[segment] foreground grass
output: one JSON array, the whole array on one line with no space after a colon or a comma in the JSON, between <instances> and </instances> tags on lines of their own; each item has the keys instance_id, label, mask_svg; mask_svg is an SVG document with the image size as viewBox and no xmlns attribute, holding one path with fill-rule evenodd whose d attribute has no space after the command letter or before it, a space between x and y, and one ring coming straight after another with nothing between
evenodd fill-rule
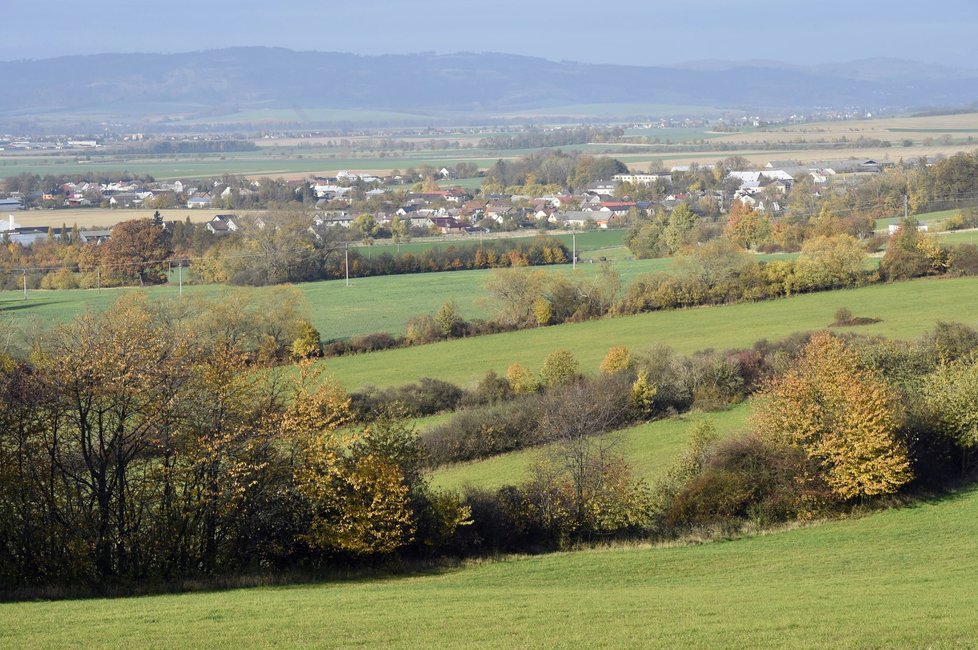
<instances>
[{"instance_id":1,"label":"foreground grass","mask_svg":"<svg viewBox=\"0 0 978 650\"><path fill-rule=\"evenodd\" d=\"M818 526L721 543L654 549L635 547L564 553L473 565L428 575L304 586L123 599L0 605L0 647L365 647L696 647L974 647L978 632L978 610L974 606L974 585L978 580L973 541L978 534L978 491L972 489L939 501Z\"/></svg>"},{"instance_id":2,"label":"foreground grass","mask_svg":"<svg viewBox=\"0 0 978 650\"><path fill-rule=\"evenodd\" d=\"M921 334L940 320L978 324L978 278L942 278L878 285L849 290L816 293L769 301L659 312L549 327L324 360L328 370L350 390L368 383L380 386L402 384L426 375L463 384L473 383L490 368L501 374L515 361L538 370L547 354L561 347L573 351L585 372L594 372L610 346L622 344L637 352L656 344L666 344L683 353L711 348L720 349L751 346L760 339L776 340L797 332L827 328L839 307L849 307L855 315L882 318L882 323L840 330L907 340Z\"/></svg>"},{"instance_id":3,"label":"foreground grass","mask_svg":"<svg viewBox=\"0 0 978 650\"><path fill-rule=\"evenodd\" d=\"M615 445L614 450L624 456L635 475L653 484L661 478L686 447L691 426L697 422L708 421L714 424L718 434L725 437L744 429L749 411L748 405L744 403L728 411L713 413L696 413L640 424L608 435ZM495 489L507 484L514 485L526 479L531 465L549 452L549 446L512 452L477 461L456 464L437 469L432 478L432 485L438 488L457 490L467 487Z\"/></svg>"}]
</instances>

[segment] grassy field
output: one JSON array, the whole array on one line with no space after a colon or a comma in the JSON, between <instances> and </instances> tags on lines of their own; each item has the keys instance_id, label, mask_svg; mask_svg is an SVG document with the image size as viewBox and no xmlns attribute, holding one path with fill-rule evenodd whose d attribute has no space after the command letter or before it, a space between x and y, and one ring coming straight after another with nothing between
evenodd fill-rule
<instances>
[{"instance_id":1,"label":"grassy field","mask_svg":"<svg viewBox=\"0 0 978 650\"><path fill-rule=\"evenodd\" d=\"M713 413L694 413L638 425L608 435L615 441L615 451L625 457L637 477L643 478L652 483L661 478L686 446L690 427L699 420L712 422L721 436L727 436L745 428L749 408L746 402L728 411ZM456 464L438 469L431 478L434 487L457 490L467 486L486 488L498 488L504 485L518 483L526 478L529 466L548 452L548 447L517 451L477 461ZM444 417L440 420L424 423L427 427L446 421Z\"/></svg>"},{"instance_id":2,"label":"grassy field","mask_svg":"<svg viewBox=\"0 0 978 650\"><path fill-rule=\"evenodd\" d=\"M624 345L639 351L655 343L665 343L682 352L749 346L761 338L777 339L792 333L823 328L830 324L838 307L849 307L857 316L878 317L882 322L853 330L866 335L878 334L896 338L914 338L941 319L978 325L978 278L926 279L840 291L816 293L763 302L659 312L466 339L355 356L329 359L323 363L350 390L367 383L380 386L404 383L425 375L466 384L475 381L490 368L502 374L510 364L517 361L535 369L540 367L545 356L557 348L567 348L576 355L585 371L594 372L611 345Z\"/></svg>"},{"instance_id":3,"label":"grassy field","mask_svg":"<svg viewBox=\"0 0 978 650\"><path fill-rule=\"evenodd\" d=\"M493 308L487 301L484 285L491 271L476 270L448 272L354 278L348 287L343 279L294 285L305 295L310 318L325 339L342 338L372 332L404 333L408 319L413 316L435 312L448 300L456 300L465 319L488 318ZM86 309L102 310L109 306L123 293L138 290L132 287L100 290L30 290L26 301L20 291L0 291L0 319L11 318L22 324L35 319L48 325L67 321ZM615 264L626 282L642 273L667 269L672 261L664 258L651 260L621 260ZM216 297L227 291L276 292L278 287L246 289L209 285L184 287L185 294ZM161 299L179 297L175 276L171 284L144 289L151 297ZM579 263L576 274L587 277L598 274L601 264ZM570 264L542 268L548 273L573 274ZM626 256L621 248L601 252L620 258Z\"/></svg>"},{"instance_id":4,"label":"grassy field","mask_svg":"<svg viewBox=\"0 0 978 650\"><path fill-rule=\"evenodd\" d=\"M325 339L343 338L380 331L402 335L411 316L436 312L447 300L455 300L466 319L487 318L492 315L492 305L486 301L485 283L491 272L483 270L353 278L349 286L342 280L295 284L306 298L310 318ZM86 309L105 309L130 288L57 291L31 290L26 301L20 291L0 291L0 320L5 316L21 324L36 319L48 325L67 321ZM613 261L626 284L642 273L668 270L673 260L666 258L643 260L630 259L628 249L614 244L622 237L622 231L594 231L578 234L579 256L583 258L576 272L579 276L590 277L600 272L601 264L586 261L604 256ZM279 288L235 289L219 286L184 286L186 295L218 296L227 291L276 292ZM170 284L144 289L151 297L165 299L179 296L175 273ZM573 275L570 264L542 268L545 272ZM402 245L402 253L408 247L416 247L415 253L434 244L429 241ZM384 249L374 246L371 255ZM763 258L772 259L786 256L772 255ZM569 241L571 235L557 235Z\"/></svg>"},{"instance_id":5,"label":"grassy field","mask_svg":"<svg viewBox=\"0 0 978 650\"><path fill-rule=\"evenodd\" d=\"M312 585L122 599L0 604L0 646L23 648L78 647L104 648L207 647L428 647L705 648L726 647L969 648L978 636L978 610L974 606L974 586L978 580L978 564L974 560L974 540L978 535L978 491L973 489L911 507L771 534L693 546L610 548L477 563L425 575L332 582Z\"/></svg>"},{"instance_id":6,"label":"grassy field","mask_svg":"<svg viewBox=\"0 0 978 650\"><path fill-rule=\"evenodd\" d=\"M912 216L921 224L944 220L956 214L959 210L956 209L952 210L945 210L918 214ZM888 226L901 223L903 219L903 214L896 216L887 218L877 219L874 226L878 230L887 230Z\"/></svg>"},{"instance_id":7,"label":"grassy field","mask_svg":"<svg viewBox=\"0 0 978 650\"><path fill-rule=\"evenodd\" d=\"M962 244L966 243L973 244L978 244L978 230L967 230L965 231L956 231L936 233L935 235L942 243L951 244Z\"/></svg>"}]
</instances>

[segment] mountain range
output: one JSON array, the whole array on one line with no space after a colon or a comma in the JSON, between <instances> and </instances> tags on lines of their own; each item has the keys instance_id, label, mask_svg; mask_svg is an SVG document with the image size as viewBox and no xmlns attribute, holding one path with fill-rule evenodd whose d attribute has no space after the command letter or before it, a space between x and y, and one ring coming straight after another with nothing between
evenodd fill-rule
<instances>
[{"instance_id":1,"label":"mountain range","mask_svg":"<svg viewBox=\"0 0 978 650\"><path fill-rule=\"evenodd\" d=\"M419 54L368 56L259 47L249 47L174 54L108 54L0 62L0 125L74 118L123 120L164 125L183 119L235 121L234 114L258 110L288 110L299 115L315 109L398 112L431 118L507 116L532 110L537 116L562 106L597 106L617 104L767 111L861 108L869 110L902 110L965 105L978 101L978 70L940 66L893 59L873 59L837 64L790 65L773 61L703 61L670 66L631 61L616 65L592 64L495 53ZM599 44L582 41L582 50Z\"/></svg>"}]
</instances>

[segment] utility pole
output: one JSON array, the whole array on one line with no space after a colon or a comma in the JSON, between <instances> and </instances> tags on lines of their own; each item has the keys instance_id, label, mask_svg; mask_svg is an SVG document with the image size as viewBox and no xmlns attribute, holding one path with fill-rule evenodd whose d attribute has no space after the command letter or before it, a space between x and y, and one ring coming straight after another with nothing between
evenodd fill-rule
<instances>
[{"instance_id":1,"label":"utility pole","mask_svg":"<svg viewBox=\"0 0 978 650\"><path fill-rule=\"evenodd\" d=\"M97 276L97 293L99 293L99 295L101 291L100 280L100 266L96 268Z\"/></svg>"},{"instance_id":2,"label":"utility pole","mask_svg":"<svg viewBox=\"0 0 978 650\"><path fill-rule=\"evenodd\" d=\"M179 294L179 296L182 296L182 286L183 288L182 279L182 269L183 263L181 259L178 269Z\"/></svg>"},{"instance_id":3,"label":"utility pole","mask_svg":"<svg viewBox=\"0 0 978 650\"><path fill-rule=\"evenodd\" d=\"M573 244L572 261L572 270L576 270L576 263L577 259L576 250L576 230L572 230L572 240Z\"/></svg>"},{"instance_id":4,"label":"utility pole","mask_svg":"<svg viewBox=\"0 0 978 650\"><path fill-rule=\"evenodd\" d=\"M27 274L26 269L23 269L23 288L24 300L28 300L27 279Z\"/></svg>"},{"instance_id":5,"label":"utility pole","mask_svg":"<svg viewBox=\"0 0 978 650\"><path fill-rule=\"evenodd\" d=\"M349 264L348 259L349 245L347 244L345 248L345 260L344 264L345 270L346 286L349 287Z\"/></svg>"}]
</instances>

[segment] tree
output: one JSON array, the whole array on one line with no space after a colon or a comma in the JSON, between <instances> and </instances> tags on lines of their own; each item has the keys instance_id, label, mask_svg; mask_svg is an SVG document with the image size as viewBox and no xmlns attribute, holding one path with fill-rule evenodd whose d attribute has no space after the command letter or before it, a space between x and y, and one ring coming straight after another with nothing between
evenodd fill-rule
<instances>
[{"instance_id":1,"label":"tree","mask_svg":"<svg viewBox=\"0 0 978 650\"><path fill-rule=\"evenodd\" d=\"M896 436L900 413L896 395L883 378L875 372L860 367L858 354L847 347L841 340L825 332L813 336L796 365L769 386L755 415L754 425L758 432L777 443L802 449L815 464L834 495L842 500L893 493L913 477L906 447Z\"/></svg>"},{"instance_id":2,"label":"tree","mask_svg":"<svg viewBox=\"0 0 978 650\"><path fill-rule=\"evenodd\" d=\"M600 365L601 372L607 374L612 374L624 371L632 368L634 364L630 351L625 346L613 346L608 352Z\"/></svg>"},{"instance_id":3,"label":"tree","mask_svg":"<svg viewBox=\"0 0 978 650\"><path fill-rule=\"evenodd\" d=\"M159 284L167 281L167 260L171 254L165 230L148 219L125 221L113 227L110 239L105 243L102 258L108 278L112 278L122 282L137 280L141 284Z\"/></svg>"},{"instance_id":4,"label":"tree","mask_svg":"<svg viewBox=\"0 0 978 650\"><path fill-rule=\"evenodd\" d=\"M498 305L495 320L501 324L521 327L535 324L534 304L542 296L547 277L546 273L538 269L531 269L526 267L507 269L498 269L493 271L486 283L486 289Z\"/></svg>"},{"instance_id":5,"label":"tree","mask_svg":"<svg viewBox=\"0 0 978 650\"><path fill-rule=\"evenodd\" d=\"M559 349L550 353L545 359L540 372L543 384L549 387L554 387L572 382L579 376L579 366L578 362L571 352L565 349Z\"/></svg>"},{"instance_id":6,"label":"tree","mask_svg":"<svg viewBox=\"0 0 978 650\"><path fill-rule=\"evenodd\" d=\"M668 224L663 233L664 240L670 251L674 253L691 243L689 239L690 234L698 223L699 219L686 203L682 203L673 210L668 219Z\"/></svg>"},{"instance_id":7,"label":"tree","mask_svg":"<svg viewBox=\"0 0 978 650\"><path fill-rule=\"evenodd\" d=\"M767 216L740 201L735 201L729 215L724 231L725 236L739 245L748 249L755 247L767 239L771 232L771 224Z\"/></svg>"},{"instance_id":8,"label":"tree","mask_svg":"<svg viewBox=\"0 0 978 650\"><path fill-rule=\"evenodd\" d=\"M539 388L539 381L530 369L519 363L513 363L507 368L506 377L513 394L523 394L536 392Z\"/></svg>"},{"instance_id":9,"label":"tree","mask_svg":"<svg viewBox=\"0 0 978 650\"><path fill-rule=\"evenodd\" d=\"M291 349L291 354L294 359L299 360L322 356L322 346L320 334L316 328L307 320L302 320L298 325L299 332L292 344Z\"/></svg>"},{"instance_id":10,"label":"tree","mask_svg":"<svg viewBox=\"0 0 978 650\"><path fill-rule=\"evenodd\" d=\"M805 242L796 264L796 276L801 287L817 289L835 287L848 287L856 285L864 273L865 250L858 240L848 235L840 234L829 237L816 237Z\"/></svg>"},{"instance_id":11,"label":"tree","mask_svg":"<svg viewBox=\"0 0 978 650\"><path fill-rule=\"evenodd\" d=\"M949 437L964 452L962 458L962 470L967 468L973 451L978 447L978 375L978 358L973 356L950 363L942 363L935 372L925 378L922 392L927 413L931 416L942 434Z\"/></svg>"},{"instance_id":12,"label":"tree","mask_svg":"<svg viewBox=\"0 0 978 650\"><path fill-rule=\"evenodd\" d=\"M448 338L458 336L463 332L465 322L460 313L457 303L453 300L449 300L441 306L434 318L440 332L443 337Z\"/></svg>"},{"instance_id":13,"label":"tree","mask_svg":"<svg viewBox=\"0 0 978 650\"><path fill-rule=\"evenodd\" d=\"M542 438L555 441L544 459L531 468L532 479L522 486L529 518L560 537L581 538L596 534L607 534L629 529L641 529L649 523L650 495L644 482L633 478L629 467L622 457L614 451L619 439L606 433L621 425L627 419L628 403L607 398L611 384L621 379L609 377L600 382L576 382L553 391L548 397L540 427Z\"/></svg>"}]
</instances>

